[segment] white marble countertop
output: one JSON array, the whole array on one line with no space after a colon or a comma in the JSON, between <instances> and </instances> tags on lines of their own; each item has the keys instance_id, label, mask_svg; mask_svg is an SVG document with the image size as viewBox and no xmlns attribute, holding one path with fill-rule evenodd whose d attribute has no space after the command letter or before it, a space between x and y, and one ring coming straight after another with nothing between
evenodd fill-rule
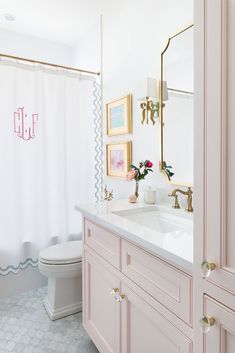
<instances>
[{"instance_id":1,"label":"white marble countertop","mask_svg":"<svg viewBox=\"0 0 235 353\"><path fill-rule=\"evenodd\" d=\"M119 235L123 238L128 240L135 244L140 246L146 250L190 274L192 274L193 254L193 215L188 213L181 209L172 209L170 205L162 204L157 204L153 206L157 207L162 213L166 212L174 216L182 218L188 224L187 229L178 230L169 233L165 232L163 233L137 223L112 212L127 210L137 210L144 207L152 207L144 203L131 204L126 200L113 200L109 202L105 201L97 204L85 204L74 207L87 218L92 221Z\"/></svg>"}]
</instances>

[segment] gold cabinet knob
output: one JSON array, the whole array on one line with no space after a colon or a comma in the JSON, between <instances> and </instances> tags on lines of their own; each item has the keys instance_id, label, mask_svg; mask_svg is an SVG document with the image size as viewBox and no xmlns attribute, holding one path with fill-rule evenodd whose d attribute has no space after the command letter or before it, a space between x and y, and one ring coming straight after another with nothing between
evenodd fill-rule
<instances>
[{"instance_id":1,"label":"gold cabinet knob","mask_svg":"<svg viewBox=\"0 0 235 353\"><path fill-rule=\"evenodd\" d=\"M120 303L125 299L125 295L121 294L119 294L116 298L115 296L115 300Z\"/></svg>"},{"instance_id":2,"label":"gold cabinet knob","mask_svg":"<svg viewBox=\"0 0 235 353\"><path fill-rule=\"evenodd\" d=\"M200 322L201 329L203 333L205 333L209 332L211 327L215 324L215 319L211 316L207 316L205 314L199 322Z\"/></svg>"},{"instance_id":3,"label":"gold cabinet knob","mask_svg":"<svg viewBox=\"0 0 235 353\"><path fill-rule=\"evenodd\" d=\"M205 278L209 277L211 273L216 267L216 265L214 263L206 261L203 261L201 265L202 277Z\"/></svg>"},{"instance_id":4,"label":"gold cabinet knob","mask_svg":"<svg viewBox=\"0 0 235 353\"><path fill-rule=\"evenodd\" d=\"M114 297L115 300L118 301L120 294L119 293L119 289L117 288L111 288L113 289L109 289L110 294Z\"/></svg>"},{"instance_id":5,"label":"gold cabinet knob","mask_svg":"<svg viewBox=\"0 0 235 353\"><path fill-rule=\"evenodd\" d=\"M110 294L110 295L114 297L115 301L120 303L121 302L125 299L125 295L121 294L120 295L120 291L119 288L109 288L108 290Z\"/></svg>"},{"instance_id":6,"label":"gold cabinet knob","mask_svg":"<svg viewBox=\"0 0 235 353\"><path fill-rule=\"evenodd\" d=\"M114 296L119 290L118 288L109 288L108 290L110 294L110 295Z\"/></svg>"},{"instance_id":7,"label":"gold cabinet knob","mask_svg":"<svg viewBox=\"0 0 235 353\"><path fill-rule=\"evenodd\" d=\"M119 302L121 302L125 299L125 295L121 294L120 296L119 294Z\"/></svg>"}]
</instances>

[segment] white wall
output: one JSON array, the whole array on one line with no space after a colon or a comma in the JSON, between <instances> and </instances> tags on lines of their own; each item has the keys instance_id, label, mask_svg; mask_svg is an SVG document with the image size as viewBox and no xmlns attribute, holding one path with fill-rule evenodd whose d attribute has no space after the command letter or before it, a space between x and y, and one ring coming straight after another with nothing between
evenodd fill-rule
<instances>
[{"instance_id":1,"label":"white wall","mask_svg":"<svg viewBox=\"0 0 235 353\"><path fill-rule=\"evenodd\" d=\"M18 33L2 29L0 29L0 53L28 58L35 60L44 61L64 65L70 65L72 60L72 48L69 46L33 37L29 35L18 34Z\"/></svg>"},{"instance_id":2,"label":"white wall","mask_svg":"<svg viewBox=\"0 0 235 353\"><path fill-rule=\"evenodd\" d=\"M138 98L142 97L146 95L146 78L151 77L160 78L160 54L165 45L169 36L193 22L193 0L147 0L143 1L130 0L116 2L111 9L107 9L103 15L103 98L104 104L128 93L132 93L133 97L133 134L113 137L108 139L105 135L105 126L104 129L104 143L130 139L133 143L133 162L136 163L142 159L150 159L154 164L154 174L146 178L145 184L149 184L159 189L159 197L166 196L168 192L164 190L169 188L165 178L158 170L159 152L159 128L158 123L154 126L142 126L141 121L141 112L139 105ZM134 184L130 184L126 181L109 177L105 177L105 182L110 187L114 189L114 196L117 198L126 198L134 189ZM142 188L144 188L144 183L142 183Z\"/></svg>"},{"instance_id":3,"label":"white wall","mask_svg":"<svg viewBox=\"0 0 235 353\"><path fill-rule=\"evenodd\" d=\"M73 48L72 53L72 65L73 65L79 68L93 71L100 72L101 68L101 45L100 40L101 36L100 19L98 19L96 23L92 27L86 34L83 38L81 38Z\"/></svg>"},{"instance_id":4,"label":"white wall","mask_svg":"<svg viewBox=\"0 0 235 353\"><path fill-rule=\"evenodd\" d=\"M159 153L160 155L159 124L141 126L141 112L138 99L146 95L146 78L151 77L160 78L160 55L167 42L168 37L193 22L193 0L127 0L120 0L108 2L102 16L103 27L102 32L103 41L102 50L102 62L100 62L100 28L98 23L78 42L74 52L74 64L83 68L98 70L102 65L103 83L103 136L104 148L106 143L129 140L133 141L133 163L137 163L142 159L150 159L154 164L154 173L148 176L145 181L141 183L141 188L150 185L158 189L158 196L160 200L168 199L168 190L172 188L166 181L165 177L158 171ZM133 134L111 137L106 137L105 107L106 103L126 94L130 92L133 96ZM104 165L104 183L114 190L114 198L126 198L134 189L134 185L122 179L107 177ZM186 200L182 200L183 205Z\"/></svg>"}]
</instances>

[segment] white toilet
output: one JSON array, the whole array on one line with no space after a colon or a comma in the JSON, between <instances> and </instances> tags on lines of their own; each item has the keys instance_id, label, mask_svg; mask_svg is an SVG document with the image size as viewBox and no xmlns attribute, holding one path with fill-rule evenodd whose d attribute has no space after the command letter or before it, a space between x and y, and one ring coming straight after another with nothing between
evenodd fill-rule
<instances>
[{"instance_id":1,"label":"white toilet","mask_svg":"<svg viewBox=\"0 0 235 353\"><path fill-rule=\"evenodd\" d=\"M51 320L54 320L73 314L82 310L82 241L71 241L58 244L47 248L41 251L39 255L39 270L44 276L48 277L48 293L44 303L48 314Z\"/></svg>"}]
</instances>

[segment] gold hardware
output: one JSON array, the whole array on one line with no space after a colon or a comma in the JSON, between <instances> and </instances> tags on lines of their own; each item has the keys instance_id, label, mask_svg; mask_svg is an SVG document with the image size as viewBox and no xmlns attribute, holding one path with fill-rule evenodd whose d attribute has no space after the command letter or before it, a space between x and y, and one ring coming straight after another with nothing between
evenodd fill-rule
<instances>
[{"instance_id":1,"label":"gold hardware","mask_svg":"<svg viewBox=\"0 0 235 353\"><path fill-rule=\"evenodd\" d=\"M141 122L143 125L146 119L146 122L148 125L149 117L152 122L154 126L155 122L155 113L158 112L158 107L157 109L158 104L154 104L154 102L147 97L146 98L146 102L141 103L140 106L142 110L142 120Z\"/></svg>"},{"instance_id":2,"label":"gold hardware","mask_svg":"<svg viewBox=\"0 0 235 353\"><path fill-rule=\"evenodd\" d=\"M120 303L125 299L125 295L121 294L119 294L116 298L115 296L115 300Z\"/></svg>"},{"instance_id":3,"label":"gold hardware","mask_svg":"<svg viewBox=\"0 0 235 353\"><path fill-rule=\"evenodd\" d=\"M56 68L60 68L77 72L88 74L96 75L100 75L100 72L97 72L80 69L68 66L65 66L51 63L42 61L39 61L27 58L10 55L6 54L0 53L0 57L13 59L26 62L34 63L52 67Z\"/></svg>"},{"instance_id":4,"label":"gold hardware","mask_svg":"<svg viewBox=\"0 0 235 353\"><path fill-rule=\"evenodd\" d=\"M174 195L170 194L167 196L174 197L174 203L172 207L176 209L179 209L180 207L178 200L178 195L176 194Z\"/></svg>"},{"instance_id":5,"label":"gold hardware","mask_svg":"<svg viewBox=\"0 0 235 353\"><path fill-rule=\"evenodd\" d=\"M125 299L125 295L121 294L123 295L120 295L120 302L121 302Z\"/></svg>"},{"instance_id":6,"label":"gold hardware","mask_svg":"<svg viewBox=\"0 0 235 353\"><path fill-rule=\"evenodd\" d=\"M107 201L111 201L113 198L113 190L109 191L107 188L107 185L105 185L104 190L104 200Z\"/></svg>"},{"instance_id":7,"label":"gold hardware","mask_svg":"<svg viewBox=\"0 0 235 353\"><path fill-rule=\"evenodd\" d=\"M205 333L209 332L211 327L215 324L216 320L211 316L208 316L204 315L200 321L199 321L201 325L202 332Z\"/></svg>"},{"instance_id":8,"label":"gold hardware","mask_svg":"<svg viewBox=\"0 0 235 353\"><path fill-rule=\"evenodd\" d=\"M119 288L114 288L110 290L109 288L111 296L113 296L115 301L118 302L120 302L120 299Z\"/></svg>"},{"instance_id":9,"label":"gold hardware","mask_svg":"<svg viewBox=\"0 0 235 353\"><path fill-rule=\"evenodd\" d=\"M184 191L180 189L174 189L170 195L169 196L175 197L175 205L174 203L173 208L179 208L178 206L179 206L178 200L176 199L177 193L180 193L187 196L187 205L185 210L188 212L193 212L192 201L192 196L193 192L190 187L189 186L187 191ZM176 205L176 207L174 206Z\"/></svg>"},{"instance_id":10,"label":"gold hardware","mask_svg":"<svg viewBox=\"0 0 235 353\"><path fill-rule=\"evenodd\" d=\"M120 290L118 288L114 288L110 289L111 288L108 289L111 295L113 296Z\"/></svg>"},{"instance_id":11,"label":"gold hardware","mask_svg":"<svg viewBox=\"0 0 235 353\"><path fill-rule=\"evenodd\" d=\"M116 302L121 302L125 299L125 295L121 294L120 295L120 291L119 288L109 288L108 290L110 293L114 298Z\"/></svg>"},{"instance_id":12,"label":"gold hardware","mask_svg":"<svg viewBox=\"0 0 235 353\"><path fill-rule=\"evenodd\" d=\"M215 263L209 262L205 260L205 261L202 262L201 266L202 274L203 278L205 278L209 277L211 273L216 267Z\"/></svg>"},{"instance_id":13,"label":"gold hardware","mask_svg":"<svg viewBox=\"0 0 235 353\"><path fill-rule=\"evenodd\" d=\"M178 36L182 33L188 30L194 26L195 25L191 24L187 26L188 27L182 29L170 37L169 37L165 47L163 51L161 53L161 75L159 83L159 113L160 135L160 156L159 169L167 178L169 182L170 183L174 185L179 185L179 182L175 183L171 180L171 176L167 173L166 172L164 166L164 108L164 79L165 81L164 74L164 55L168 48L173 38L177 37ZM191 94L191 91L186 93ZM184 184L182 184L182 186L187 186ZM168 90L173 90L169 88L168 88Z\"/></svg>"}]
</instances>

